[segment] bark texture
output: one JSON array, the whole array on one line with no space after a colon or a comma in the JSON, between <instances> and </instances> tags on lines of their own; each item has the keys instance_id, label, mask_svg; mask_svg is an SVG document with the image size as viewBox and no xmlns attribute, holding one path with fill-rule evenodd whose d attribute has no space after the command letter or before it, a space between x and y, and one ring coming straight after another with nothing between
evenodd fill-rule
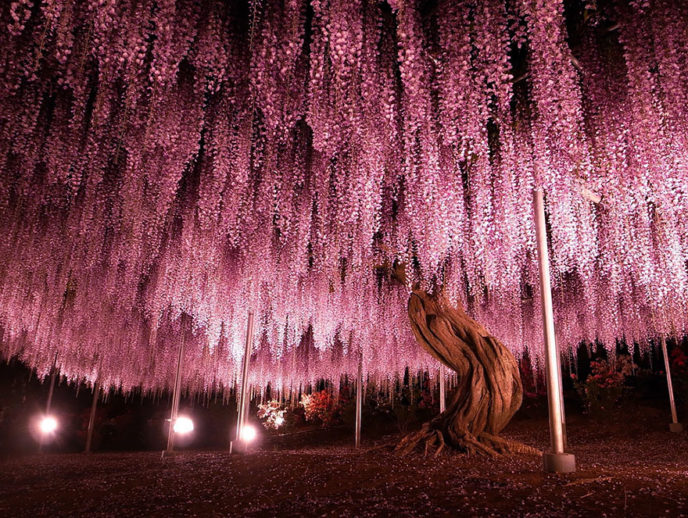
<instances>
[{"instance_id":1,"label":"bark texture","mask_svg":"<svg viewBox=\"0 0 688 518\"><path fill-rule=\"evenodd\" d=\"M523 444L501 438L496 436L508 423L521 405L523 392L517 361L508 349L504 346L481 325L467 315L461 307L451 307L444 298L430 295L420 289L411 293L408 305L409 318L415 336L420 345L438 360L458 374L459 385L447 405L446 410L430 422L425 424L420 431L407 435L397 446L397 451L403 454L409 453L419 446L424 446L426 455L432 447L438 455L446 445L468 453L474 452L495 455L503 453L520 453L541 454L538 450Z\"/></svg>"}]
</instances>

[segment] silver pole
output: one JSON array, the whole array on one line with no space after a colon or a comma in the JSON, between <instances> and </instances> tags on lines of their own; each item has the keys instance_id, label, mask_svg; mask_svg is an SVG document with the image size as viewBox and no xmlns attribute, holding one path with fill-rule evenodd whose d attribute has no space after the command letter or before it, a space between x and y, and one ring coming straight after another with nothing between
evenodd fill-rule
<instances>
[{"instance_id":1,"label":"silver pole","mask_svg":"<svg viewBox=\"0 0 688 518\"><path fill-rule=\"evenodd\" d=\"M167 452L169 453L173 452L174 444L174 425L178 415L180 397L181 383L181 369L184 344L184 333L182 330L182 336L179 348L177 365L174 388L168 437Z\"/></svg>"},{"instance_id":2,"label":"silver pole","mask_svg":"<svg viewBox=\"0 0 688 518\"><path fill-rule=\"evenodd\" d=\"M535 221L539 267L545 347L545 367L552 452L544 455L545 471L570 472L575 471L575 456L564 453L565 443L564 420L561 373L559 366L559 353L556 343L555 336L548 254L543 190L539 188L533 192L535 215Z\"/></svg>"},{"instance_id":3,"label":"silver pole","mask_svg":"<svg viewBox=\"0 0 688 518\"><path fill-rule=\"evenodd\" d=\"M46 414L50 413L53 396L57 370L56 364L57 358L57 354L56 352L51 372L51 378L50 382L49 391L46 404Z\"/></svg>"},{"instance_id":4,"label":"silver pole","mask_svg":"<svg viewBox=\"0 0 688 518\"><path fill-rule=\"evenodd\" d=\"M566 422L564 401L563 394L563 382L561 379L562 368L561 367L561 356L559 348L557 344L556 350L557 356L557 371L559 379L559 395L561 412L562 434L564 451L568 448Z\"/></svg>"},{"instance_id":5,"label":"silver pole","mask_svg":"<svg viewBox=\"0 0 688 518\"><path fill-rule=\"evenodd\" d=\"M56 369L54 366L51 372L51 378L48 395L46 405L46 414L50 413L53 396L56 376Z\"/></svg>"},{"instance_id":6,"label":"silver pole","mask_svg":"<svg viewBox=\"0 0 688 518\"><path fill-rule=\"evenodd\" d=\"M100 389L100 385L98 379L94 383L93 392L93 396L89 419L87 433L86 443L84 453L91 453L92 440L94 428L97 405L98 396Z\"/></svg>"},{"instance_id":7,"label":"silver pole","mask_svg":"<svg viewBox=\"0 0 688 518\"><path fill-rule=\"evenodd\" d=\"M50 414L54 390L57 369L56 366L57 354L56 352L51 372L51 378L47 400L46 405L46 409L45 414L48 415ZM42 435L39 440L39 452L42 452L44 438Z\"/></svg>"},{"instance_id":8,"label":"silver pole","mask_svg":"<svg viewBox=\"0 0 688 518\"><path fill-rule=\"evenodd\" d=\"M439 369L439 405L440 413L443 413L446 409L445 381L445 371L444 364L441 363Z\"/></svg>"},{"instance_id":9,"label":"silver pole","mask_svg":"<svg viewBox=\"0 0 688 518\"><path fill-rule=\"evenodd\" d=\"M247 397L248 379L254 322L254 315L252 311L249 311L244 355L243 362L241 391L238 408L238 415L236 435L235 440L240 441L241 435L245 422L247 411ZM231 442L230 444L230 453L232 449Z\"/></svg>"},{"instance_id":10,"label":"silver pole","mask_svg":"<svg viewBox=\"0 0 688 518\"><path fill-rule=\"evenodd\" d=\"M662 352L664 357L664 361L669 397L672 420L670 427L670 431L675 432L681 432L683 429L682 425L678 421L673 388L670 369L670 363L667 350L665 337L661 336L661 342Z\"/></svg>"},{"instance_id":11,"label":"silver pole","mask_svg":"<svg viewBox=\"0 0 688 518\"><path fill-rule=\"evenodd\" d=\"M356 386L356 408L355 431L355 448L360 448L361 438L362 405L362 391L363 387L362 372L362 354L359 348L359 359Z\"/></svg>"}]
</instances>

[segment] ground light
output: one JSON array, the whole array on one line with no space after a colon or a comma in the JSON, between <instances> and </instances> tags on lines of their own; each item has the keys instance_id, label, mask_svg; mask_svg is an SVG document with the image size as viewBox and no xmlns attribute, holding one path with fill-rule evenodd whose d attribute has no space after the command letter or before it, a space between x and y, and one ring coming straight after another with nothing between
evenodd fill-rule
<instances>
[{"instance_id":1,"label":"ground light","mask_svg":"<svg viewBox=\"0 0 688 518\"><path fill-rule=\"evenodd\" d=\"M252 442L256 439L257 435L257 431L255 427L247 424L242 427L241 432L240 439L247 444Z\"/></svg>"},{"instance_id":2,"label":"ground light","mask_svg":"<svg viewBox=\"0 0 688 518\"><path fill-rule=\"evenodd\" d=\"M57 430L58 426L58 422L55 417L50 415L46 415L41 418L38 425L39 430L43 436L48 436L53 434Z\"/></svg>"},{"instance_id":3,"label":"ground light","mask_svg":"<svg viewBox=\"0 0 688 518\"><path fill-rule=\"evenodd\" d=\"M173 428L174 433L181 435L186 435L194 430L194 426L193 422L190 418L185 416L181 416L176 419L174 423Z\"/></svg>"}]
</instances>

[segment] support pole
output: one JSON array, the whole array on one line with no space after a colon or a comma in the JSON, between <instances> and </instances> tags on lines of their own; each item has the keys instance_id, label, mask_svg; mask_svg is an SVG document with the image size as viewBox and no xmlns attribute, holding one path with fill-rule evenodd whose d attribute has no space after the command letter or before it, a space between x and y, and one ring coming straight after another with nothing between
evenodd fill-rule
<instances>
[{"instance_id":1,"label":"support pole","mask_svg":"<svg viewBox=\"0 0 688 518\"><path fill-rule=\"evenodd\" d=\"M441 414L446 410L446 400L445 387L446 383L445 378L445 369L444 364L441 363L439 369L439 409Z\"/></svg>"},{"instance_id":2,"label":"support pole","mask_svg":"<svg viewBox=\"0 0 688 518\"><path fill-rule=\"evenodd\" d=\"M181 386L181 369L184 345L184 332L182 329L182 336L178 353L178 358L173 395L173 397L168 435L168 440L166 452L171 453L173 452L174 444L174 425L178 415Z\"/></svg>"},{"instance_id":3,"label":"support pole","mask_svg":"<svg viewBox=\"0 0 688 518\"><path fill-rule=\"evenodd\" d=\"M247 412L248 400L247 396L249 367L252 343L254 323L254 315L252 311L249 311L248 316L247 330L243 362L242 377L242 382L238 408L238 414L236 435L235 439L239 445L245 423ZM230 454L233 448L231 441L230 443Z\"/></svg>"},{"instance_id":4,"label":"support pole","mask_svg":"<svg viewBox=\"0 0 688 518\"><path fill-rule=\"evenodd\" d=\"M47 397L45 415L49 415L51 409L55 383L57 371L56 363L57 359L57 354L56 352L51 370L51 378L50 382L48 395ZM43 440L45 439L41 436L39 443L39 452L42 452L43 446Z\"/></svg>"},{"instance_id":5,"label":"support pole","mask_svg":"<svg viewBox=\"0 0 688 518\"><path fill-rule=\"evenodd\" d=\"M670 363L667 350L665 337L661 336L661 342L662 352L664 357L664 361L669 397L672 420L669 426L671 432L678 433L683 432L683 426L678 421L673 388L670 369Z\"/></svg>"},{"instance_id":6,"label":"support pole","mask_svg":"<svg viewBox=\"0 0 688 518\"><path fill-rule=\"evenodd\" d=\"M93 392L93 396L88 425L86 443L84 453L91 453L92 442L95 420L96 411L97 407L97 402L100 389L100 385L98 379L94 383Z\"/></svg>"},{"instance_id":7,"label":"support pole","mask_svg":"<svg viewBox=\"0 0 688 518\"><path fill-rule=\"evenodd\" d=\"M57 371L57 364L56 366L57 358L57 354L56 352L51 370L51 377L48 395L46 405L46 416L50 413L54 391L56 377Z\"/></svg>"},{"instance_id":8,"label":"support pole","mask_svg":"<svg viewBox=\"0 0 688 518\"><path fill-rule=\"evenodd\" d=\"M51 377L48 395L46 405L46 414L50 413L52 402L56 377L56 373L57 369L54 365L51 371Z\"/></svg>"},{"instance_id":9,"label":"support pole","mask_svg":"<svg viewBox=\"0 0 688 518\"><path fill-rule=\"evenodd\" d=\"M363 387L362 378L362 352L360 346L358 350L359 354L359 358L356 381L356 400L355 423L355 447L356 449L360 448L361 434L362 404L362 385ZM353 350L353 331L350 331L349 344L349 350Z\"/></svg>"},{"instance_id":10,"label":"support pole","mask_svg":"<svg viewBox=\"0 0 688 518\"><path fill-rule=\"evenodd\" d=\"M555 337L548 253L543 190L539 188L534 190L534 200L535 220L539 266L545 348L545 369L548 400L550 432L552 451L543 455L544 469L548 472L575 472L575 455L564 453L565 445L564 416L561 375L559 355Z\"/></svg>"},{"instance_id":11,"label":"support pole","mask_svg":"<svg viewBox=\"0 0 688 518\"><path fill-rule=\"evenodd\" d=\"M356 449L360 448L361 438L362 403L363 398L362 395L363 384L362 375L362 354L359 348L359 359L356 383L356 408L355 431L355 447Z\"/></svg>"}]
</instances>

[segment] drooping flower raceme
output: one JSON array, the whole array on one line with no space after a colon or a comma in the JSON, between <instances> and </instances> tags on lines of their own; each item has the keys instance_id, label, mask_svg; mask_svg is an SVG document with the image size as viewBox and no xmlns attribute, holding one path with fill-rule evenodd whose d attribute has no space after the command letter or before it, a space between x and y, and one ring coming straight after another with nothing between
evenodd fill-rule
<instances>
[{"instance_id":1,"label":"drooping flower raceme","mask_svg":"<svg viewBox=\"0 0 688 518\"><path fill-rule=\"evenodd\" d=\"M688 6L675 1L586 3L585 12L553 0L441 0L436 3L312 0L225 2L189 0L17 0L0 6L0 115L0 354L21 357L45 376L56 358L63 375L119 386L158 389L171 386L180 344L184 344L184 386L197 391L234 384L241 377L247 311L257 314L249 382L282 390L355 372L361 356L365 373L380 380L411 369L437 366L413 341L405 313L409 287L416 283L460 302L516 353L541 354L540 303L531 198L533 187L545 187L557 333L562 347L597 338L611 347L618 338L643 342L655 335L685 331L688 290L688 45L685 34ZM390 281L390 270L404 263L408 286ZM583 194L591 190L603 196L598 205Z\"/></svg>"}]
</instances>

